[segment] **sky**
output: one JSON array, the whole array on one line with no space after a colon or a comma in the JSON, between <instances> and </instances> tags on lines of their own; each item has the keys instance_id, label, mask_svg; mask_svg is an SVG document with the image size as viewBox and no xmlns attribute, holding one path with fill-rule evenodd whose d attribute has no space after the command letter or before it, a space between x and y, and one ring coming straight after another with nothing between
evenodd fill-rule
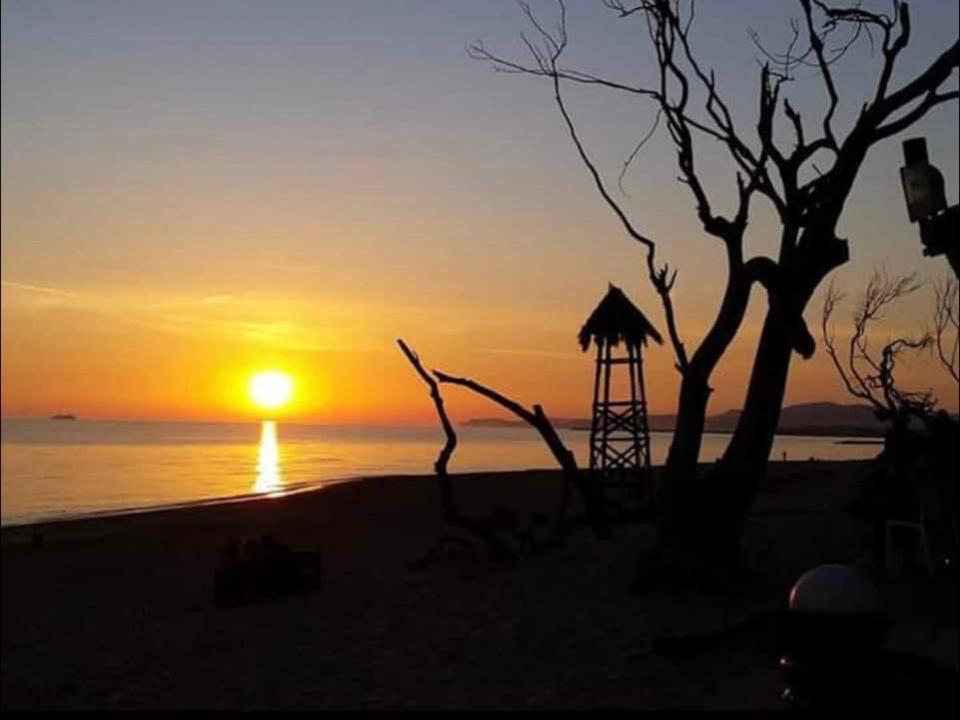
<instances>
[{"instance_id":1,"label":"sky","mask_svg":"<svg viewBox=\"0 0 960 720\"><path fill-rule=\"evenodd\" d=\"M2 227L0 231L0 409L7 418L69 411L88 418L235 420L255 417L245 386L258 369L290 372L297 386L288 417L322 423L432 422L433 406L394 343L403 336L431 367L478 379L558 417L589 414L593 358L578 351L575 334L611 282L621 286L662 331L664 320L644 274L642 257L597 195L567 136L545 81L496 73L466 56L465 45L478 39L503 54L522 58L523 15L513 0L2 0ZM722 248L699 228L689 191L676 181L675 153L662 130L644 147L618 195L636 223L660 242L659 256L680 271L674 297L685 343L693 348L711 321L724 285ZM922 258L916 227L909 225L899 185L900 137L873 150L842 218L839 235L850 239L852 261L831 276L850 296L837 317L842 338L854 297L876 268L933 280L950 272L944 259ZM694 41L748 135L756 102L757 58L748 27L776 48L788 41L791 0L699 2ZM649 42L637 25L618 20L598 2L569 1L570 65L636 83L652 78ZM614 187L624 158L655 118L651 105L578 87L566 96L588 148ZM893 83L916 73L957 37L958 7L954 0L912 1L914 41L905 53ZM737 408L742 400L767 299L755 290L747 320L713 379L712 413ZM908 133L927 137L932 159L945 175L950 203L958 201L958 112L956 103L940 107ZM849 401L822 349L809 362L794 358L786 402ZM847 127L880 62L866 43L836 70L845 95L837 126ZM645 356L651 412L674 412L678 379L669 349L653 346ZM875 338L922 331L930 324L932 292L928 286L894 308L876 329ZM733 211L733 172L718 149L702 143L698 166L718 210ZM957 411L957 389L929 357L904 362L901 378L908 387L933 388L946 408ZM760 206L751 219L746 254L775 253L777 228L768 208ZM801 72L784 92L812 118L825 102L823 87L811 73ZM450 389L447 402L455 418L502 416L488 401ZM812 328L819 325L822 291L805 314ZM551 22L557 17L555 2L532 3Z\"/></svg>"}]
</instances>

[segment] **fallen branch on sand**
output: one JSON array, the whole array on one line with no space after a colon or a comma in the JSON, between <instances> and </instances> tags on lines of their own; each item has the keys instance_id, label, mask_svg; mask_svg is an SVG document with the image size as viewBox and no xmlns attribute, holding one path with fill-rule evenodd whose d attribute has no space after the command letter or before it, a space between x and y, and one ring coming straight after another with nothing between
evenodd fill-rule
<instances>
[{"instance_id":1,"label":"fallen branch on sand","mask_svg":"<svg viewBox=\"0 0 960 720\"><path fill-rule=\"evenodd\" d=\"M494 518L493 524L489 525L471 519L462 514L457 505L448 471L449 461L457 446L457 436L445 408L438 382L458 385L476 392L508 409L537 430L563 470L563 489L554 524L554 535L558 534L567 512L571 487L576 487L581 495L588 518L598 537L607 538L609 534L600 500L580 471L573 453L566 447L540 405L535 405L529 410L513 400L472 380L458 378L435 370L431 373L424 368L418 355L402 339L398 339L398 346L418 374L428 387L446 439L434 465L440 488L446 530L437 543L416 566L422 567L430 563L447 545L456 545L471 550L471 544L450 530L461 530L471 538L480 540L493 558L502 561L524 552L537 552L545 547L541 533L551 522L541 514L534 516L527 530L521 530L512 516L505 525L502 517Z\"/></svg>"},{"instance_id":2,"label":"fallen branch on sand","mask_svg":"<svg viewBox=\"0 0 960 720\"><path fill-rule=\"evenodd\" d=\"M569 497L569 487L575 487L581 496L590 523L598 537L608 539L610 535L602 501L595 486L591 484L579 469L573 452L566 447L540 404L535 404L532 410L526 408L515 401L473 380L452 376L434 369L433 373L440 382L452 384L466 388L491 400L508 410L532 426L540 435L562 469L565 483L563 497L558 513L558 523L565 513Z\"/></svg>"},{"instance_id":3,"label":"fallen branch on sand","mask_svg":"<svg viewBox=\"0 0 960 720\"><path fill-rule=\"evenodd\" d=\"M444 520L448 528L437 543L416 566L424 567L438 555L446 545L452 544L470 548L470 544L449 531L451 527L461 530L483 542L494 559L502 561L510 557L511 553L497 535L480 524L466 517L459 511L448 472L449 461L457 445L457 435L445 409L443 399L436 381L423 367L418 356L402 339L398 339L398 345L417 373L427 385L446 438L445 444L440 451L434 466L440 489Z\"/></svg>"}]
</instances>

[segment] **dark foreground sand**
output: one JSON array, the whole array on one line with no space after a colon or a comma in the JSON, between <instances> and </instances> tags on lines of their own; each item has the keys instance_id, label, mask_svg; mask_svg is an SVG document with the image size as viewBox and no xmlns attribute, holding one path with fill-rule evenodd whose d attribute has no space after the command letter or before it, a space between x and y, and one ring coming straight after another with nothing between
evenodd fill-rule
<instances>
[{"instance_id":1,"label":"dark foreground sand","mask_svg":"<svg viewBox=\"0 0 960 720\"><path fill-rule=\"evenodd\" d=\"M651 543L654 529L645 524L619 530L617 542L599 543L584 531L545 555L525 557L512 568L452 556L419 573L409 569L441 533L435 482L431 477L371 479L288 498L2 530L2 708L76 708L417 708L629 707L642 708L778 708L781 684L773 656L746 642L677 659L658 655L651 646L655 638L718 629L759 609L782 606L788 586L805 568L824 562L857 562L867 556L866 534L842 510L865 466L861 463L778 463L754 510L746 538L746 559L769 579L763 591L726 597L628 592L638 551ZM268 532L299 549L322 549L325 555L326 577L318 593L219 610L212 603L213 572L224 541ZM900 646L957 665L957 595L955 582L890 576L880 579L885 611L897 622L890 638ZM461 476L457 480L465 507L487 514L499 503L526 512L555 507L559 480L553 472Z\"/></svg>"}]
</instances>

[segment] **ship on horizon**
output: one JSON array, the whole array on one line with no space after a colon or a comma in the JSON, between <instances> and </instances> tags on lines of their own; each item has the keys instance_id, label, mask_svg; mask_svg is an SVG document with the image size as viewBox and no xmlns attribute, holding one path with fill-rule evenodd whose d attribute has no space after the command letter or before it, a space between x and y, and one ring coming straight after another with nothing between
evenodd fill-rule
<instances>
[{"instance_id":1,"label":"ship on horizon","mask_svg":"<svg viewBox=\"0 0 960 720\"><path fill-rule=\"evenodd\" d=\"M76 416L70 413L58 413L53 415L52 415L50 419L55 420L77 420Z\"/></svg>"}]
</instances>

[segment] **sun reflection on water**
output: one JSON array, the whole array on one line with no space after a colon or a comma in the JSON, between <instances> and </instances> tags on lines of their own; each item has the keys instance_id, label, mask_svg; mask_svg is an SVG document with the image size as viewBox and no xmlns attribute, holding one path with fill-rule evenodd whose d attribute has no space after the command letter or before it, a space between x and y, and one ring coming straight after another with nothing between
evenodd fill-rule
<instances>
[{"instance_id":1,"label":"sun reflection on water","mask_svg":"<svg viewBox=\"0 0 960 720\"><path fill-rule=\"evenodd\" d=\"M279 448L275 421L264 421L262 425L258 456L257 473L254 489L255 493L266 494L279 494L283 487L283 482L281 473Z\"/></svg>"}]
</instances>

